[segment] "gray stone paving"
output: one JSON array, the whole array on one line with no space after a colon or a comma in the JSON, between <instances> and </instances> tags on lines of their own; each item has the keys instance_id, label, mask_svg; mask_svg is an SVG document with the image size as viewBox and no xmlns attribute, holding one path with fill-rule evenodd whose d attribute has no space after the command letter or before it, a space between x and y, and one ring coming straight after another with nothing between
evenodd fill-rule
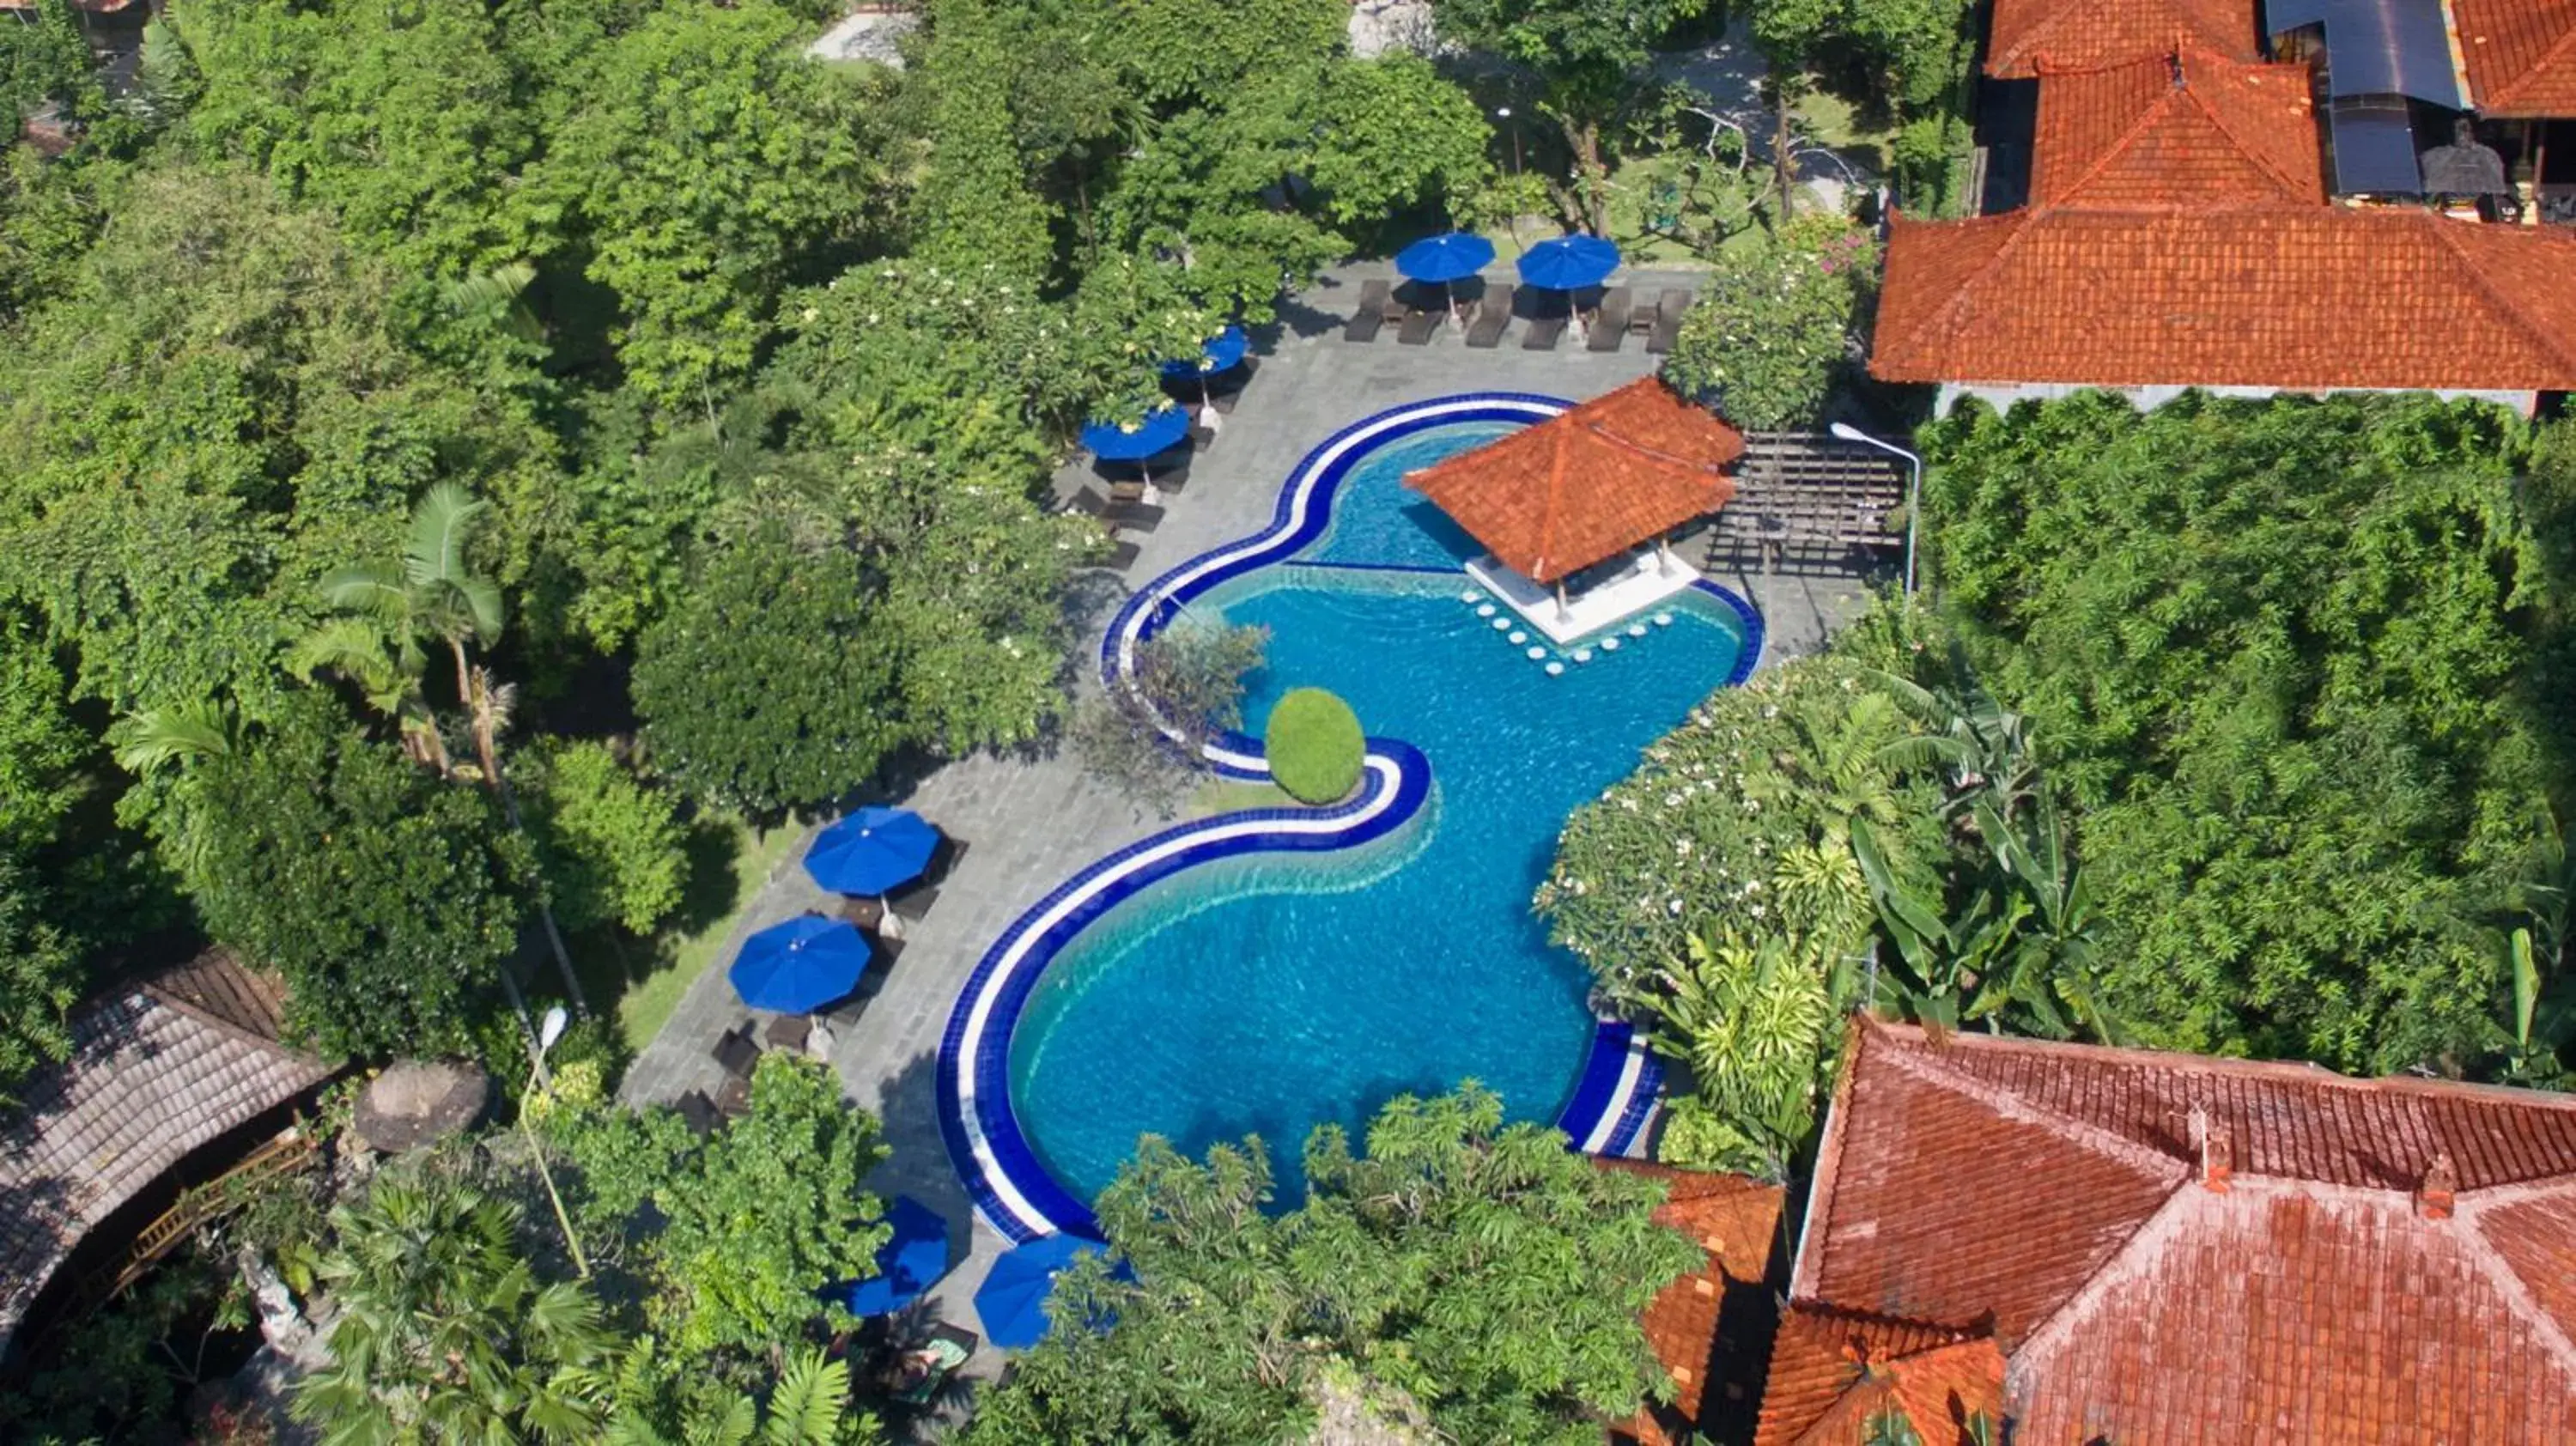
<instances>
[{"instance_id":1,"label":"gray stone paving","mask_svg":"<svg viewBox=\"0 0 2576 1446\"><path fill-rule=\"evenodd\" d=\"M940 1212L969 1250L932 1299L939 1317L975 1327L970 1297L1005 1242L979 1223L950 1168L933 1109L936 1056L947 1014L981 954L1008 923L1073 872L1164 824L1090 781L1068 753L971 756L942 766L900 800L970 846L925 921L909 927L901 955L857 1021L835 1038L833 1057L856 1103L881 1115L893 1153L872 1184L886 1193L909 1193ZM1635 337L1619 353L1592 354L1570 340L1553 352L1523 352L1514 333L1499 350L1467 350L1453 328L1426 347L1400 346L1389 328L1371 345L1344 344L1339 326L1363 279L1386 271L1356 268L1288 307L1281 325L1256 337L1257 368L1215 443L1201 451L1133 568L1094 598L1084 657L1127 588L1266 523L1285 475L1312 446L1351 421L1395 405L1473 390L1523 390L1585 399L1642 375L1653 365ZM716 1039L745 1015L716 966L692 983L664 1029L630 1068L622 1092L630 1102L668 1102L691 1088L713 1089L721 1077L709 1053ZM1764 576L1719 575L1755 599L1782 654L1805 650L1858 602L1859 584L1849 575ZM718 961L729 961L744 933L830 902L801 872L802 842L751 900ZM990 1351L979 1354L969 1373L999 1369ZM1059 482L1067 489L1088 473L1076 463ZM1660 286L1667 278L1649 275L1630 284Z\"/></svg>"}]
</instances>

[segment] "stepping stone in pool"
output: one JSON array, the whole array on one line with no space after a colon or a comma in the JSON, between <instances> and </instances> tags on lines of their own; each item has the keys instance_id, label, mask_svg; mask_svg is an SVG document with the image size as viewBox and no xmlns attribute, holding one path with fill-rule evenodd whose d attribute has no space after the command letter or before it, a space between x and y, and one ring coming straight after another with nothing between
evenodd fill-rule
<instances>
[{"instance_id":1,"label":"stepping stone in pool","mask_svg":"<svg viewBox=\"0 0 2576 1446\"><path fill-rule=\"evenodd\" d=\"M1460 602L1470 604L1475 604L1481 600L1481 594L1471 589L1460 594Z\"/></svg>"},{"instance_id":2,"label":"stepping stone in pool","mask_svg":"<svg viewBox=\"0 0 2576 1446\"><path fill-rule=\"evenodd\" d=\"M1633 638L1642 638L1647 634L1647 627L1643 624L1632 624L1627 630L1629 636Z\"/></svg>"},{"instance_id":3,"label":"stepping stone in pool","mask_svg":"<svg viewBox=\"0 0 2576 1446\"><path fill-rule=\"evenodd\" d=\"M1591 649L1577 649L1572 655L1574 661L1578 664L1588 663L1592 658L1593 654Z\"/></svg>"},{"instance_id":4,"label":"stepping stone in pool","mask_svg":"<svg viewBox=\"0 0 2576 1446\"><path fill-rule=\"evenodd\" d=\"M1497 617L1492 620L1491 626L1497 631L1503 631L1510 627L1509 619Z\"/></svg>"},{"instance_id":5,"label":"stepping stone in pool","mask_svg":"<svg viewBox=\"0 0 2576 1446\"><path fill-rule=\"evenodd\" d=\"M1532 660L1538 660L1544 658L1547 650L1542 646L1533 645L1527 649L1526 656ZM1515 635L1516 638L1521 635Z\"/></svg>"},{"instance_id":6,"label":"stepping stone in pool","mask_svg":"<svg viewBox=\"0 0 2576 1446\"><path fill-rule=\"evenodd\" d=\"M1525 631L1515 630L1508 634L1507 641L1511 644L1517 646L1527 642L1527 635Z\"/></svg>"},{"instance_id":7,"label":"stepping stone in pool","mask_svg":"<svg viewBox=\"0 0 2576 1446\"><path fill-rule=\"evenodd\" d=\"M1599 647L1602 651L1609 652L1617 650L1620 645L1621 640L1615 636L1600 639Z\"/></svg>"},{"instance_id":8,"label":"stepping stone in pool","mask_svg":"<svg viewBox=\"0 0 2576 1446\"><path fill-rule=\"evenodd\" d=\"M1565 670L1565 665L1560 661L1550 661L1545 666L1545 672L1550 676L1561 676Z\"/></svg>"},{"instance_id":9,"label":"stepping stone in pool","mask_svg":"<svg viewBox=\"0 0 2576 1446\"><path fill-rule=\"evenodd\" d=\"M1496 611L1495 605L1489 602L1483 604L1477 608L1477 615L1481 617L1492 617Z\"/></svg>"},{"instance_id":10,"label":"stepping stone in pool","mask_svg":"<svg viewBox=\"0 0 2576 1446\"><path fill-rule=\"evenodd\" d=\"M1653 617L1654 624L1659 627L1669 626L1673 621L1673 615L1668 612L1660 612Z\"/></svg>"}]
</instances>

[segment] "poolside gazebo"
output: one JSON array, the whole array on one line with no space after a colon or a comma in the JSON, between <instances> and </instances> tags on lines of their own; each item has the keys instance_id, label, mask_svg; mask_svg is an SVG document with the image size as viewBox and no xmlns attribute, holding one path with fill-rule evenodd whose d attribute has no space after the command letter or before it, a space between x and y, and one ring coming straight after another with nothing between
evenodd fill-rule
<instances>
[{"instance_id":1,"label":"poolside gazebo","mask_svg":"<svg viewBox=\"0 0 2576 1446\"><path fill-rule=\"evenodd\" d=\"M1559 643L1606 626L1691 586L1699 575L1671 555L1665 539L1674 529L1724 506L1736 493L1728 468L1746 452L1739 430L1649 376L1496 441L1407 475L1406 484L1432 501L1489 551L1467 571ZM1626 555L1627 566L1613 570L1600 566Z\"/></svg>"}]
</instances>

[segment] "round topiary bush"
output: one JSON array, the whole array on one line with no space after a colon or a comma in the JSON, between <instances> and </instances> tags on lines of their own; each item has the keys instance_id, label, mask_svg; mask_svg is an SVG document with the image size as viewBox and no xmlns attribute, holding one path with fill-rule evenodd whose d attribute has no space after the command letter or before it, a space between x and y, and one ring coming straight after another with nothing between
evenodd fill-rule
<instances>
[{"instance_id":1,"label":"round topiary bush","mask_svg":"<svg viewBox=\"0 0 2576 1446\"><path fill-rule=\"evenodd\" d=\"M1350 706L1338 696L1321 688L1298 688L1287 693L1272 710L1265 730L1265 749L1275 783L1294 798L1309 804L1330 804L1347 796L1360 781L1365 746L1359 721Z\"/></svg>"}]
</instances>

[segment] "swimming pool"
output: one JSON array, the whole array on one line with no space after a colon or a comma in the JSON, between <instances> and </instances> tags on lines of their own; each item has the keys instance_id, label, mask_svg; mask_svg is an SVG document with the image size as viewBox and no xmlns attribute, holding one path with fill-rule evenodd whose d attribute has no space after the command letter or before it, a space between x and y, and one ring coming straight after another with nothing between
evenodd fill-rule
<instances>
[{"instance_id":1,"label":"swimming pool","mask_svg":"<svg viewBox=\"0 0 2576 1446\"><path fill-rule=\"evenodd\" d=\"M1007 935L962 1000L950 1037L977 1036L983 1053L942 1072L966 1097L950 1142L969 1177L1022 1150L1044 1179L996 1180L977 1199L1002 1227L1068 1224L1150 1131L1189 1153L1252 1133L1270 1144L1284 1202L1303 1192L1297 1155L1310 1128L1327 1120L1356 1128L1391 1094L1444 1090L1471 1076L1498 1091L1514 1119L1556 1119L1598 1050L1580 961L1550 945L1528 906L1567 814L1632 769L1640 749L1749 664L1759 636L1747 610L1711 590L1679 599L1640 635L1576 654L1495 628L1460 569L1474 544L1400 485L1402 475L1546 413L1427 407L1345 454L1321 515L1283 516L1267 548L1235 549L1233 564L1189 576L1191 613L1270 628L1269 657L1246 699L1251 734L1289 687L1327 686L1350 700L1373 739L1371 790L1344 812L1380 808L1325 853L1256 853L1161 867L1132 887L1054 895L1023 924L1049 946L1032 975L976 1016L989 970L1018 968ZM1221 819L1194 827L1202 840L1228 827ZM1177 589L1190 567L1144 591ZM1154 840L1126 853L1152 863ZM1289 485L1313 480L1313 457Z\"/></svg>"}]
</instances>

